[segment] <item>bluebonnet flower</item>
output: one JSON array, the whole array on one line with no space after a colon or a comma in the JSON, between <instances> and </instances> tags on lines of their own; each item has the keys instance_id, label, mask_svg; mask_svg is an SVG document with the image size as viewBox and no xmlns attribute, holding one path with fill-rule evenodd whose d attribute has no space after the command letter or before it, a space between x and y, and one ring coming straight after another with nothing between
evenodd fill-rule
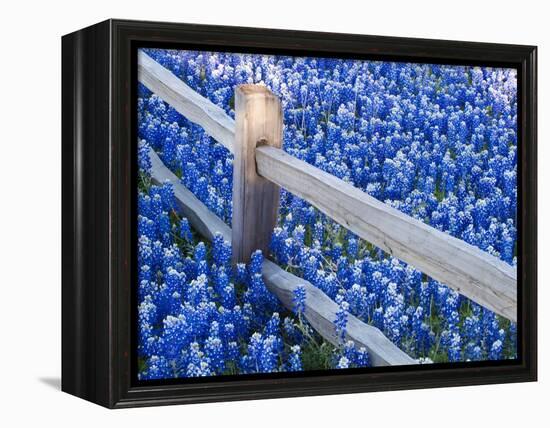
<instances>
[{"instance_id":1,"label":"bluebonnet flower","mask_svg":"<svg viewBox=\"0 0 550 428\"><path fill-rule=\"evenodd\" d=\"M298 371L302 371L303 369L301 358L301 351L300 346L296 345L295 345L291 347L291 353L289 357L289 363L288 370L293 372Z\"/></svg>"},{"instance_id":2,"label":"bluebonnet flower","mask_svg":"<svg viewBox=\"0 0 550 428\"><path fill-rule=\"evenodd\" d=\"M205 354L209 361L209 365L210 369L217 373L221 373L225 368L225 362L224 358L225 354L222 340L219 336L219 327L218 322L214 321L211 327L211 331L209 336L205 342Z\"/></svg>"},{"instance_id":3,"label":"bluebonnet flower","mask_svg":"<svg viewBox=\"0 0 550 428\"><path fill-rule=\"evenodd\" d=\"M299 225L294 228L293 235L293 237L296 243L296 244L300 246L304 244L305 232L305 228L301 225Z\"/></svg>"},{"instance_id":4,"label":"bluebonnet flower","mask_svg":"<svg viewBox=\"0 0 550 428\"><path fill-rule=\"evenodd\" d=\"M317 274L319 262L315 256L313 255L312 255L306 259L303 263L303 275L304 279L309 280L307 281L315 282L316 278L317 278Z\"/></svg>"},{"instance_id":5,"label":"bluebonnet flower","mask_svg":"<svg viewBox=\"0 0 550 428\"><path fill-rule=\"evenodd\" d=\"M356 360L357 354L357 352L355 348L355 344L353 341L349 340L344 343L343 348L343 356L351 363L349 364L354 364Z\"/></svg>"},{"instance_id":6,"label":"bluebonnet flower","mask_svg":"<svg viewBox=\"0 0 550 428\"><path fill-rule=\"evenodd\" d=\"M190 330L186 318L182 315L175 317L169 314L163 321L163 338L165 346L165 355L171 358L174 358L180 354L182 350L188 346L190 342L189 338Z\"/></svg>"},{"instance_id":7,"label":"bluebonnet flower","mask_svg":"<svg viewBox=\"0 0 550 428\"><path fill-rule=\"evenodd\" d=\"M194 261L196 265L197 272L197 276L203 276L207 279L209 272L208 264L206 258L206 248L204 243L200 242L195 248L194 255Z\"/></svg>"},{"instance_id":8,"label":"bluebonnet flower","mask_svg":"<svg viewBox=\"0 0 550 428\"><path fill-rule=\"evenodd\" d=\"M482 351L480 347L481 346L476 345L472 342L470 342L466 345L465 352L464 351L466 360L471 361L477 361L482 360Z\"/></svg>"},{"instance_id":9,"label":"bluebonnet flower","mask_svg":"<svg viewBox=\"0 0 550 428\"><path fill-rule=\"evenodd\" d=\"M458 332L451 333L450 341L448 349L448 357L449 361L454 362L461 360L461 338Z\"/></svg>"},{"instance_id":10,"label":"bluebonnet flower","mask_svg":"<svg viewBox=\"0 0 550 428\"><path fill-rule=\"evenodd\" d=\"M349 359L344 356L341 356L336 366L337 369L344 369L349 368L350 364L350 363Z\"/></svg>"},{"instance_id":11,"label":"bluebonnet flower","mask_svg":"<svg viewBox=\"0 0 550 428\"><path fill-rule=\"evenodd\" d=\"M322 290L330 297L333 299L335 298L339 288L335 274L331 273L327 273L322 271L317 271L317 280L316 282L318 287Z\"/></svg>"},{"instance_id":12,"label":"bluebonnet flower","mask_svg":"<svg viewBox=\"0 0 550 428\"><path fill-rule=\"evenodd\" d=\"M165 182L158 190L162 203L163 210L169 212L174 208L175 204L175 198L173 185L169 182Z\"/></svg>"},{"instance_id":13,"label":"bluebonnet flower","mask_svg":"<svg viewBox=\"0 0 550 428\"><path fill-rule=\"evenodd\" d=\"M488 358L491 360L497 360L501 359L501 356L503 348L503 344L501 340L496 340L491 346L491 347L489 351Z\"/></svg>"},{"instance_id":14,"label":"bluebonnet flower","mask_svg":"<svg viewBox=\"0 0 550 428\"><path fill-rule=\"evenodd\" d=\"M213 242L213 255L214 263L219 266L228 266L231 258L231 247L229 242L225 241L223 237L220 233L216 233Z\"/></svg>"},{"instance_id":15,"label":"bluebonnet flower","mask_svg":"<svg viewBox=\"0 0 550 428\"><path fill-rule=\"evenodd\" d=\"M192 233L187 218L182 218L180 221L179 232L179 236L184 240L190 242L192 242L193 236L192 238Z\"/></svg>"},{"instance_id":16,"label":"bluebonnet flower","mask_svg":"<svg viewBox=\"0 0 550 428\"><path fill-rule=\"evenodd\" d=\"M141 375L140 377L144 377L147 379L163 379L170 378L174 377L174 370L170 365L167 359L163 356L152 355L147 361L147 367L145 371L145 376Z\"/></svg>"},{"instance_id":17,"label":"bluebonnet flower","mask_svg":"<svg viewBox=\"0 0 550 428\"><path fill-rule=\"evenodd\" d=\"M342 342L346 338L349 309L349 305L340 295L339 303L339 309L336 315L336 319L334 320L334 324L337 335Z\"/></svg>"},{"instance_id":18,"label":"bluebonnet flower","mask_svg":"<svg viewBox=\"0 0 550 428\"><path fill-rule=\"evenodd\" d=\"M150 147L145 140L140 140L138 147L138 162L140 171L148 174L151 170L152 166L149 154Z\"/></svg>"},{"instance_id":19,"label":"bluebonnet flower","mask_svg":"<svg viewBox=\"0 0 550 428\"><path fill-rule=\"evenodd\" d=\"M273 361L272 350L270 346L272 343L271 339L267 341L264 346L265 341L261 334L256 332L250 337L250 341L248 345L248 351L247 355L243 357L242 366L246 372L256 373L263 372L265 368L272 369Z\"/></svg>"},{"instance_id":20,"label":"bluebonnet flower","mask_svg":"<svg viewBox=\"0 0 550 428\"><path fill-rule=\"evenodd\" d=\"M367 293L366 287L361 287L359 284L355 283L346 291L345 296L346 301L349 303L351 312L355 315L360 317L363 316L366 311L366 305L368 304Z\"/></svg>"},{"instance_id":21,"label":"bluebonnet flower","mask_svg":"<svg viewBox=\"0 0 550 428\"><path fill-rule=\"evenodd\" d=\"M313 241L318 241L321 245L324 241L323 237L324 235L324 227L322 223L317 221L314 225L313 234Z\"/></svg>"},{"instance_id":22,"label":"bluebonnet flower","mask_svg":"<svg viewBox=\"0 0 550 428\"><path fill-rule=\"evenodd\" d=\"M306 294L306 290L304 285L298 285L293 291L293 301L294 307L293 309L296 314L300 315L304 313L305 309Z\"/></svg>"},{"instance_id":23,"label":"bluebonnet flower","mask_svg":"<svg viewBox=\"0 0 550 428\"><path fill-rule=\"evenodd\" d=\"M156 219L163 211L164 209L164 205L162 200L162 196L158 193L158 189L152 186L151 190L152 194L150 198L150 213L152 217Z\"/></svg>"},{"instance_id":24,"label":"bluebonnet flower","mask_svg":"<svg viewBox=\"0 0 550 428\"><path fill-rule=\"evenodd\" d=\"M221 296L224 292L225 288L229 286L229 277L226 272L224 267L223 267L216 269L214 280L215 280L215 289L217 294Z\"/></svg>"},{"instance_id":25,"label":"bluebonnet flower","mask_svg":"<svg viewBox=\"0 0 550 428\"><path fill-rule=\"evenodd\" d=\"M253 276L257 274L261 274L262 270L263 256L261 251L257 250L251 255L251 259L249 264L248 267L250 276Z\"/></svg>"},{"instance_id":26,"label":"bluebonnet flower","mask_svg":"<svg viewBox=\"0 0 550 428\"><path fill-rule=\"evenodd\" d=\"M278 354L277 349L279 344L278 343L276 336L268 335L263 341L261 352L259 358L259 371L266 373L273 372L277 370L277 362Z\"/></svg>"},{"instance_id":27,"label":"bluebonnet flower","mask_svg":"<svg viewBox=\"0 0 550 428\"><path fill-rule=\"evenodd\" d=\"M336 261L340 260L341 257L343 252L342 246L340 243L336 243L332 248L331 254L331 258Z\"/></svg>"},{"instance_id":28,"label":"bluebonnet flower","mask_svg":"<svg viewBox=\"0 0 550 428\"><path fill-rule=\"evenodd\" d=\"M350 258L355 259L357 258L358 254L358 243L356 239L352 238L351 237L348 241L347 254Z\"/></svg>"},{"instance_id":29,"label":"bluebonnet flower","mask_svg":"<svg viewBox=\"0 0 550 428\"><path fill-rule=\"evenodd\" d=\"M275 312L274 312L271 317L267 323L263 333L267 336L278 336L279 334L280 326L280 322L279 313Z\"/></svg>"},{"instance_id":30,"label":"bluebonnet flower","mask_svg":"<svg viewBox=\"0 0 550 428\"><path fill-rule=\"evenodd\" d=\"M226 308L232 308L237 304L235 289L233 284L227 284L221 291L221 304Z\"/></svg>"},{"instance_id":31,"label":"bluebonnet flower","mask_svg":"<svg viewBox=\"0 0 550 428\"><path fill-rule=\"evenodd\" d=\"M383 318L383 329L390 340L397 344L399 344L402 337L401 326L400 324L401 312L399 307L391 305L387 307L384 313Z\"/></svg>"},{"instance_id":32,"label":"bluebonnet flower","mask_svg":"<svg viewBox=\"0 0 550 428\"><path fill-rule=\"evenodd\" d=\"M158 228L158 232L161 238L161 240L164 246L170 246L172 242L171 235L171 225L168 213L164 211L160 214L157 218L156 224Z\"/></svg>"},{"instance_id":33,"label":"bluebonnet flower","mask_svg":"<svg viewBox=\"0 0 550 428\"><path fill-rule=\"evenodd\" d=\"M150 240L154 239L156 235L156 230L154 221L144 216L139 215L138 218L138 236L142 236Z\"/></svg>"},{"instance_id":34,"label":"bluebonnet flower","mask_svg":"<svg viewBox=\"0 0 550 428\"><path fill-rule=\"evenodd\" d=\"M194 262L199 263L206 260L206 247L204 243L205 242L199 242L195 248L194 255Z\"/></svg>"},{"instance_id":35,"label":"bluebonnet flower","mask_svg":"<svg viewBox=\"0 0 550 428\"><path fill-rule=\"evenodd\" d=\"M297 324L289 317L285 317L283 324L283 331L286 336L289 339L290 343L302 344L305 338L302 332L297 326ZM308 324L304 323L304 328L307 329L307 325Z\"/></svg>"},{"instance_id":36,"label":"bluebonnet flower","mask_svg":"<svg viewBox=\"0 0 550 428\"><path fill-rule=\"evenodd\" d=\"M190 283L186 291L186 300L195 306L199 305L200 303L208 301L207 276L202 274Z\"/></svg>"},{"instance_id":37,"label":"bluebonnet flower","mask_svg":"<svg viewBox=\"0 0 550 428\"><path fill-rule=\"evenodd\" d=\"M188 355L187 360L188 360L186 369L185 374L188 377L199 377L210 376L212 373L209 363L209 359L205 357L204 352L200 350L200 346L197 342L193 342L189 347Z\"/></svg>"},{"instance_id":38,"label":"bluebonnet flower","mask_svg":"<svg viewBox=\"0 0 550 428\"><path fill-rule=\"evenodd\" d=\"M243 263L238 263L236 266L235 278L238 283L245 283L247 279L246 265Z\"/></svg>"},{"instance_id":39,"label":"bluebonnet flower","mask_svg":"<svg viewBox=\"0 0 550 428\"><path fill-rule=\"evenodd\" d=\"M361 347L357 350L356 355L356 359L355 363L357 367L370 367L371 363L370 362L370 358L367 350L365 347Z\"/></svg>"},{"instance_id":40,"label":"bluebonnet flower","mask_svg":"<svg viewBox=\"0 0 550 428\"><path fill-rule=\"evenodd\" d=\"M373 323L378 329L383 330L384 328L384 311L382 307L379 307L374 310L373 319Z\"/></svg>"}]
</instances>

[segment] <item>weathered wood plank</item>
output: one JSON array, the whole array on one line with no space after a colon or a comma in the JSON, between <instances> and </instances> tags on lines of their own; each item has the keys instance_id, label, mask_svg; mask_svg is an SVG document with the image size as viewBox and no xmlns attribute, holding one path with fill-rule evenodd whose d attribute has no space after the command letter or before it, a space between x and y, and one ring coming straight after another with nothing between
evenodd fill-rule
<instances>
[{"instance_id":1,"label":"weathered wood plank","mask_svg":"<svg viewBox=\"0 0 550 428\"><path fill-rule=\"evenodd\" d=\"M310 283L284 270L269 260L264 260L262 270L265 283L269 290L278 297L284 306L292 311L293 307L292 297L294 289L299 285L304 285L306 292L306 296L304 316L316 331L329 342L335 344L339 342L333 324L339 306L325 294ZM180 214L186 216L191 224L202 236L211 241L216 232L220 232L226 240L231 241L231 229L192 194L162 162L154 151L150 149L150 157L152 164L151 176L155 184L160 184L168 181L173 185L177 204L176 208ZM348 315L347 338L355 342L356 346L365 346L369 352L372 365L377 366L416 364L416 361L402 351L384 336L380 330L364 323L352 315Z\"/></svg>"},{"instance_id":2,"label":"weathered wood plank","mask_svg":"<svg viewBox=\"0 0 550 428\"><path fill-rule=\"evenodd\" d=\"M235 90L236 134L234 142L233 182L232 249L233 263L248 262L252 252L259 249L266 255L268 252L270 239L277 220L280 192L280 187L268 180L258 175L256 171L255 150L259 141L263 144L278 148L282 146L282 134L283 124L281 104L278 98L264 86L256 85L240 85Z\"/></svg>"},{"instance_id":3,"label":"weathered wood plank","mask_svg":"<svg viewBox=\"0 0 550 428\"><path fill-rule=\"evenodd\" d=\"M173 74L142 51L138 49L138 80L181 114L191 121L203 127L206 133L222 144L231 152L233 151L233 142L235 134L235 122L226 114L224 110L196 92Z\"/></svg>"},{"instance_id":4,"label":"weathered wood plank","mask_svg":"<svg viewBox=\"0 0 550 428\"><path fill-rule=\"evenodd\" d=\"M258 173L315 206L321 211L348 229L394 256L414 266L423 272L483 306L511 320L516 321L517 292L516 269L497 258L465 242L455 238L401 212L381 202L353 186L278 149L271 147L264 146L256 148L256 160Z\"/></svg>"}]
</instances>

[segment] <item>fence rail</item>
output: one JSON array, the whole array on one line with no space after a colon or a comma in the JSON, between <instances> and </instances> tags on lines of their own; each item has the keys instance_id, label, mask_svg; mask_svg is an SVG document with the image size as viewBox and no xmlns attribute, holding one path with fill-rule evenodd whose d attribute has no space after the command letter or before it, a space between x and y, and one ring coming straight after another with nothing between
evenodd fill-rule
<instances>
[{"instance_id":1,"label":"fence rail","mask_svg":"<svg viewBox=\"0 0 550 428\"><path fill-rule=\"evenodd\" d=\"M351 185L288 154L279 148L268 146L274 143L263 137L263 144L256 148L258 141L252 142L256 166L254 174L250 170L250 165L242 170L242 175L256 181L255 173L299 196L348 229L394 256L408 263L481 305L513 321L517 319L517 294L516 269L501 260L463 241L457 239L401 212L379 201ZM243 140L236 141L239 127L222 109L197 93L166 69L142 52L138 54L138 78L146 86L191 121L203 126L206 132L226 147L233 153L236 145L242 146ZM271 121L265 114L265 109L259 108L240 119L250 121L250 115L255 115L257 120ZM247 140L247 150L250 151L251 142ZM261 198L261 192L256 192L256 197ZM273 210L273 205L263 209ZM254 195L249 195L250 201Z\"/></svg>"}]
</instances>

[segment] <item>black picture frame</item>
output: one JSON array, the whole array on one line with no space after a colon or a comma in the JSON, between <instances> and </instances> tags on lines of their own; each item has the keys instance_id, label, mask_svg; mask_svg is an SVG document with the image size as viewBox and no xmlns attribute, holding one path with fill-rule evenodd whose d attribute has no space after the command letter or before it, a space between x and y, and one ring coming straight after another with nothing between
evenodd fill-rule
<instances>
[{"instance_id":1,"label":"black picture frame","mask_svg":"<svg viewBox=\"0 0 550 428\"><path fill-rule=\"evenodd\" d=\"M534 381L537 377L537 48L528 46L247 28L118 20L111 19L62 37L62 391L110 408L299 396ZM330 56L454 64L509 66L518 69L518 133L519 139L518 196L518 360L493 364L452 364L418 367L397 367L393 370L350 370L337 373L289 374L216 379L212 381L137 383L135 373L133 323L137 306L134 302L136 157L135 129L136 53L138 46L159 46L168 47L191 47L204 50L264 52L311 56Z\"/></svg>"}]
</instances>

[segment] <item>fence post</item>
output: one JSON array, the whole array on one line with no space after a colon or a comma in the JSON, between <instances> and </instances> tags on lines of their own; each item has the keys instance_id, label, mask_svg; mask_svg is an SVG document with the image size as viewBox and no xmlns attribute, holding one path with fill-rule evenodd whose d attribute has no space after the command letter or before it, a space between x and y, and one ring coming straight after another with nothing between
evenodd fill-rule
<instances>
[{"instance_id":1,"label":"fence post","mask_svg":"<svg viewBox=\"0 0 550 428\"><path fill-rule=\"evenodd\" d=\"M276 226L280 193L280 187L258 175L256 170L255 151L257 145L266 145L281 148L283 123L281 104L277 96L264 86L247 84L237 86L235 93L235 104L236 130L234 146L233 192L232 235L232 245L233 263L248 262L253 251L260 249L266 255L268 251L272 230Z\"/></svg>"}]
</instances>

